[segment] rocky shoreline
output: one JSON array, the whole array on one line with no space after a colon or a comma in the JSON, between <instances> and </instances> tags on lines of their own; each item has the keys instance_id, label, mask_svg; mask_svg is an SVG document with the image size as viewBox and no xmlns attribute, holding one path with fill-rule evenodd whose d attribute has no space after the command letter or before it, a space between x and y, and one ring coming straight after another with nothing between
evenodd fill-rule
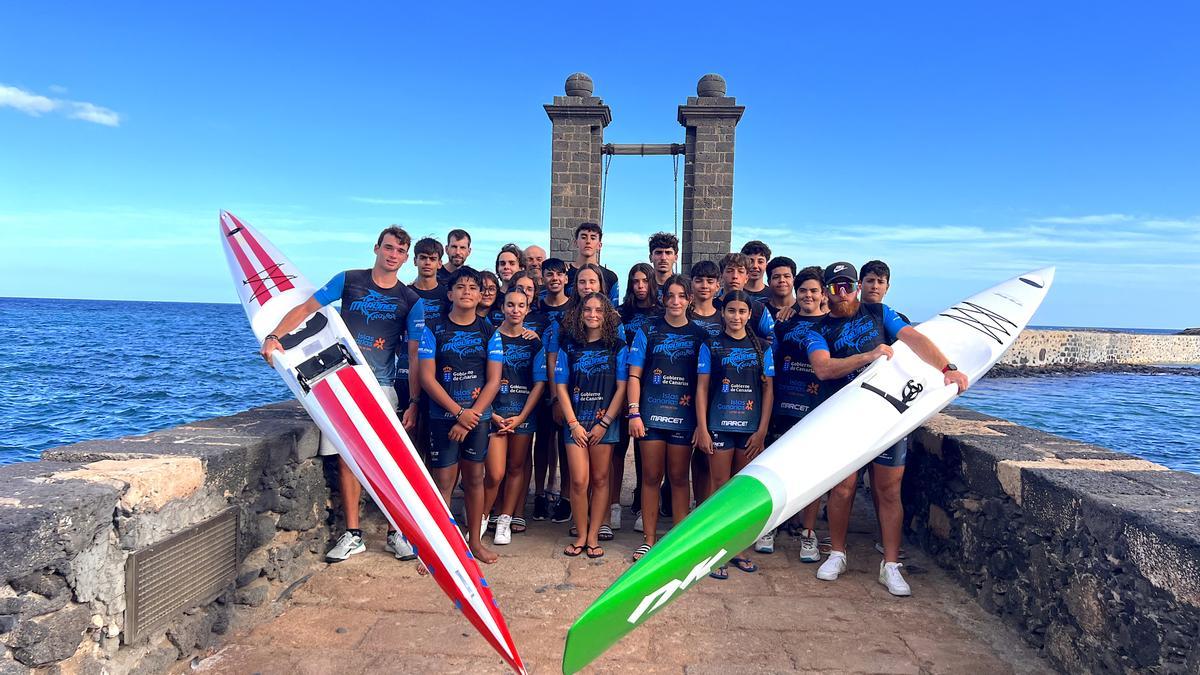
<instances>
[{"instance_id":1,"label":"rocky shoreline","mask_svg":"<svg viewBox=\"0 0 1200 675\"><path fill-rule=\"evenodd\" d=\"M1200 368L1179 367L1152 365L1109 363L1074 363L1070 364L1053 364L1038 366L1024 366L1004 364L995 364L986 376L990 378L1013 378L1063 376L1103 373L1138 374L1142 375L1169 374L1192 376L1200 376Z\"/></svg>"}]
</instances>

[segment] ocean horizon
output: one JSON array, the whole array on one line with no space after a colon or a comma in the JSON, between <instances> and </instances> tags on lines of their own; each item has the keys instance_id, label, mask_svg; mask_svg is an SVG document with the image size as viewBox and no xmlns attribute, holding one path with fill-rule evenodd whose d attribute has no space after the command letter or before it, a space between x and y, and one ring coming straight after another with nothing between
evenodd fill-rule
<instances>
[{"instance_id":1,"label":"ocean horizon","mask_svg":"<svg viewBox=\"0 0 1200 675\"><path fill-rule=\"evenodd\" d=\"M258 347L239 304L229 303L0 297L0 335L10 350L0 364L0 464L36 459L43 450L75 442L139 434L293 398L281 380L257 355ZM989 414L1070 438L1141 456L1176 469L1200 472L1200 412L1189 404L1197 378L1188 376L1098 373L1057 377L983 379L956 403ZM1170 334L1171 329L1091 329ZM38 315L36 326L28 323L30 315Z\"/></svg>"}]
</instances>

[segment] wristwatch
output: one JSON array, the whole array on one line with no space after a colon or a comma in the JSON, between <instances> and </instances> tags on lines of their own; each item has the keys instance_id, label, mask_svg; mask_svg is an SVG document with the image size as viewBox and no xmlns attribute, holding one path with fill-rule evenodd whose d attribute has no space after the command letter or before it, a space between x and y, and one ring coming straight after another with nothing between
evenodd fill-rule
<instances>
[{"instance_id":1,"label":"wristwatch","mask_svg":"<svg viewBox=\"0 0 1200 675\"><path fill-rule=\"evenodd\" d=\"M952 371L957 371L958 367L953 363L949 363L940 371L944 374Z\"/></svg>"}]
</instances>

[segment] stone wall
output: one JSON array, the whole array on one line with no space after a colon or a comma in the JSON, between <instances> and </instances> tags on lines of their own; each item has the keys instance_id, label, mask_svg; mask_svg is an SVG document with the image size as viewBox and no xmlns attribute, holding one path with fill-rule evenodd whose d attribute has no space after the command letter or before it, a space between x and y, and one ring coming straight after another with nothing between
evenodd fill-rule
<instances>
[{"instance_id":1,"label":"stone wall","mask_svg":"<svg viewBox=\"0 0 1200 675\"><path fill-rule=\"evenodd\" d=\"M44 452L43 460L0 467L0 674L58 667L69 672L161 672L204 649L228 630L272 612L274 603L318 564L328 542L329 493L324 461L316 457L319 432L298 405L290 402L134 437L81 443ZM215 601L177 616L164 630L124 645L125 564L129 555L234 506L240 515L238 576Z\"/></svg>"},{"instance_id":2,"label":"stone wall","mask_svg":"<svg viewBox=\"0 0 1200 675\"><path fill-rule=\"evenodd\" d=\"M1059 668L1069 673L1200 672L1200 475L1173 471L1136 457L1057 437L959 408L951 408L912 435L903 491L908 533L975 596L982 606L1012 623Z\"/></svg>"},{"instance_id":3,"label":"stone wall","mask_svg":"<svg viewBox=\"0 0 1200 675\"><path fill-rule=\"evenodd\" d=\"M1174 364L1200 364L1200 336L1191 336L1072 330L1025 330L999 362L1003 365L1033 367L1084 364L1120 364L1131 365Z\"/></svg>"}]
</instances>

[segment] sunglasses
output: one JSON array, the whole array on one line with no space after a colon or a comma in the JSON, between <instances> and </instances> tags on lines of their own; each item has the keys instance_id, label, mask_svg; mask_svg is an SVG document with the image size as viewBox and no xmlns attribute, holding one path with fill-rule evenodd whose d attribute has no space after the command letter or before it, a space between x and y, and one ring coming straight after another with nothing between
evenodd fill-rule
<instances>
[{"instance_id":1,"label":"sunglasses","mask_svg":"<svg viewBox=\"0 0 1200 675\"><path fill-rule=\"evenodd\" d=\"M858 286L857 282L843 281L827 284L826 288L830 295L835 295L839 292L850 294L855 292Z\"/></svg>"}]
</instances>

